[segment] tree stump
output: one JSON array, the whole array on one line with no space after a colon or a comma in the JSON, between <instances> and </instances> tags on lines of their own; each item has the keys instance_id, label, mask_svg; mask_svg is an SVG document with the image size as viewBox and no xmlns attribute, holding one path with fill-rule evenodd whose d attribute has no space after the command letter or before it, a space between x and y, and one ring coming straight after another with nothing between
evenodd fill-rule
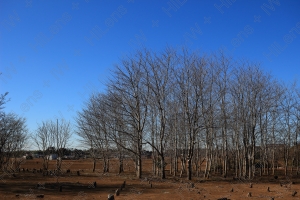
<instances>
[{"instance_id":1,"label":"tree stump","mask_svg":"<svg viewBox=\"0 0 300 200\"><path fill-rule=\"evenodd\" d=\"M126 182L125 180L121 186L121 191L124 187L125 189Z\"/></svg>"},{"instance_id":2,"label":"tree stump","mask_svg":"<svg viewBox=\"0 0 300 200\"><path fill-rule=\"evenodd\" d=\"M233 192L234 191L233 187L230 191L231 192Z\"/></svg>"},{"instance_id":3,"label":"tree stump","mask_svg":"<svg viewBox=\"0 0 300 200\"><path fill-rule=\"evenodd\" d=\"M115 192L115 195L118 196L120 195L120 190L118 188Z\"/></svg>"},{"instance_id":4,"label":"tree stump","mask_svg":"<svg viewBox=\"0 0 300 200\"><path fill-rule=\"evenodd\" d=\"M114 200L114 195L113 194L109 194L108 196L108 200Z\"/></svg>"},{"instance_id":5,"label":"tree stump","mask_svg":"<svg viewBox=\"0 0 300 200\"><path fill-rule=\"evenodd\" d=\"M125 188L126 181L124 181L120 188L121 191L124 187Z\"/></svg>"},{"instance_id":6,"label":"tree stump","mask_svg":"<svg viewBox=\"0 0 300 200\"><path fill-rule=\"evenodd\" d=\"M249 187L252 188L253 186L253 184L251 182Z\"/></svg>"},{"instance_id":7,"label":"tree stump","mask_svg":"<svg viewBox=\"0 0 300 200\"><path fill-rule=\"evenodd\" d=\"M44 194L40 194L35 196L38 198L44 198Z\"/></svg>"},{"instance_id":8,"label":"tree stump","mask_svg":"<svg viewBox=\"0 0 300 200\"><path fill-rule=\"evenodd\" d=\"M36 187L38 188L36 189L40 189L42 186L39 182Z\"/></svg>"},{"instance_id":9,"label":"tree stump","mask_svg":"<svg viewBox=\"0 0 300 200\"><path fill-rule=\"evenodd\" d=\"M250 191L247 195L247 197L251 197L252 195Z\"/></svg>"}]
</instances>

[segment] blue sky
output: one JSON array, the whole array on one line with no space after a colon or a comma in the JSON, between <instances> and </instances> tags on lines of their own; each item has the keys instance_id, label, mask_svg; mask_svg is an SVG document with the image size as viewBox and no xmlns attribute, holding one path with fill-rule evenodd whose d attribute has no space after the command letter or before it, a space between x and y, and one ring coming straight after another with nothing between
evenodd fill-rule
<instances>
[{"instance_id":1,"label":"blue sky","mask_svg":"<svg viewBox=\"0 0 300 200\"><path fill-rule=\"evenodd\" d=\"M150 0L128 0L120 1L98 0L75 0L71 1L49 0L18 0L6 1L0 0L0 73L0 93L9 92L10 101L6 105L6 112L10 111L27 118L28 126L31 133L36 129L38 122L49 119L64 118L74 123L74 118L83 105L93 91L105 91L105 83L110 75L110 71L120 60L124 56L144 47L157 51L161 51L167 46L178 48L185 45L193 50L197 49L205 53L214 52L221 48L235 59L248 59L255 62L260 62L263 69L284 82L289 83L300 77L300 0L263 0L259 1L233 0Z\"/></svg>"}]
</instances>

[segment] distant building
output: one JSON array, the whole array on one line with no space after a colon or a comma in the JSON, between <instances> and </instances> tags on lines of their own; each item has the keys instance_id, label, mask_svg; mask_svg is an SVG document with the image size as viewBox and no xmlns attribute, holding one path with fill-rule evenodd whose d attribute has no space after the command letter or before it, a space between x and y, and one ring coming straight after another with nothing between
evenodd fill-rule
<instances>
[{"instance_id":1,"label":"distant building","mask_svg":"<svg viewBox=\"0 0 300 200\"><path fill-rule=\"evenodd\" d=\"M25 154L23 157L23 159L33 159L33 156L30 154Z\"/></svg>"},{"instance_id":2,"label":"distant building","mask_svg":"<svg viewBox=\"0 0 300 200\"><path fill-rule=\"evenodd\" d=\"M55 160L59 157L58 156L57 154L51 154L46 157L50 160Z\"/></svg>"}]
</instances>

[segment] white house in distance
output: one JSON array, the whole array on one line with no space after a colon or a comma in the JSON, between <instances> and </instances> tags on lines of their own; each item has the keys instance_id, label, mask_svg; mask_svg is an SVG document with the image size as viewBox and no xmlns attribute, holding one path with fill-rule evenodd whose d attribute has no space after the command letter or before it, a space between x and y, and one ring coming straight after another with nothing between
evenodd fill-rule
<instances>
[{"instance_id":1,"label":"white house in distance","mask_svg":"<svg viewBox=\"0 0 300 200\"><path fill-rule=\"evenodd\" d=\"M57 154L49 154L51 155L47 155L47 159L52 160L56 160L58 156Z\"/></svg>"}]
</instances>

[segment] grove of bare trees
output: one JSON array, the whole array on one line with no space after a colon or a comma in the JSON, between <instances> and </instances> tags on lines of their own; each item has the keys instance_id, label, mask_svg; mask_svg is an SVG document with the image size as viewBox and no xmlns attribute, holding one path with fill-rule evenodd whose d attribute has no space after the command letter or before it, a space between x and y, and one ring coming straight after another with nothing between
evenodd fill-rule
<instances>
[{"instance_id":1,"label":"grove of bare trees","mask_svg":"<svg viewBox=\"0 0 300 200\"><path fill-rule=\"evenodd\" d=\"M35 145L38 149L38 150L42 152L43 166L44 170L48 170L50 155L55 153L58 157L56 167L57 168L57 172L61 172L62 160L65 152L64 151L68 146L72 135L72 131L71 127L70 122L68 122L63 119L55 121L52 120L44 121L43 120L42 124L39 124L37 129L33 135L32 136L32 141L33 139Z\"/></svg>"},{"instance_id":2,"label":"grove of bare trees","mask_svg":"<svg viewBox=\"0 0 300 200\"><path fill-rule=\"evenodd\" d=\"M142 175L142 151L146 149L153 151L153 173L162 178L166 177L166 166L170 165L170 174L175 175L185 176L190 180L194 176L203 176L208 179L212 173L224 176L233 175L237 177L252 178L259 175L275 174L279 166L284 166L285 174L292 173L299 173L300 99L300 92L296 85L287 86L262 69L259 64L243 60L239 61L234 60L221 51L214 54L202 54L196 50L192 52L186 49L179 51L168 47L162 52L154 52L147 50L138 51L134 54L122 59L112 72L112 77L108 82L106 92L93 94L86 103L83 109L77 114L77 133L91 150L91 154L94 155L94 171L97 157L102 157L105 164L104 171L108 171L109 156L108 151L115 148L119 152L120 174L122 170L122 162L125 153L130 154L135 163L136 175L139 179ZM202 170L201 163L206 163Z\"/></svg>"}]
</instances>

